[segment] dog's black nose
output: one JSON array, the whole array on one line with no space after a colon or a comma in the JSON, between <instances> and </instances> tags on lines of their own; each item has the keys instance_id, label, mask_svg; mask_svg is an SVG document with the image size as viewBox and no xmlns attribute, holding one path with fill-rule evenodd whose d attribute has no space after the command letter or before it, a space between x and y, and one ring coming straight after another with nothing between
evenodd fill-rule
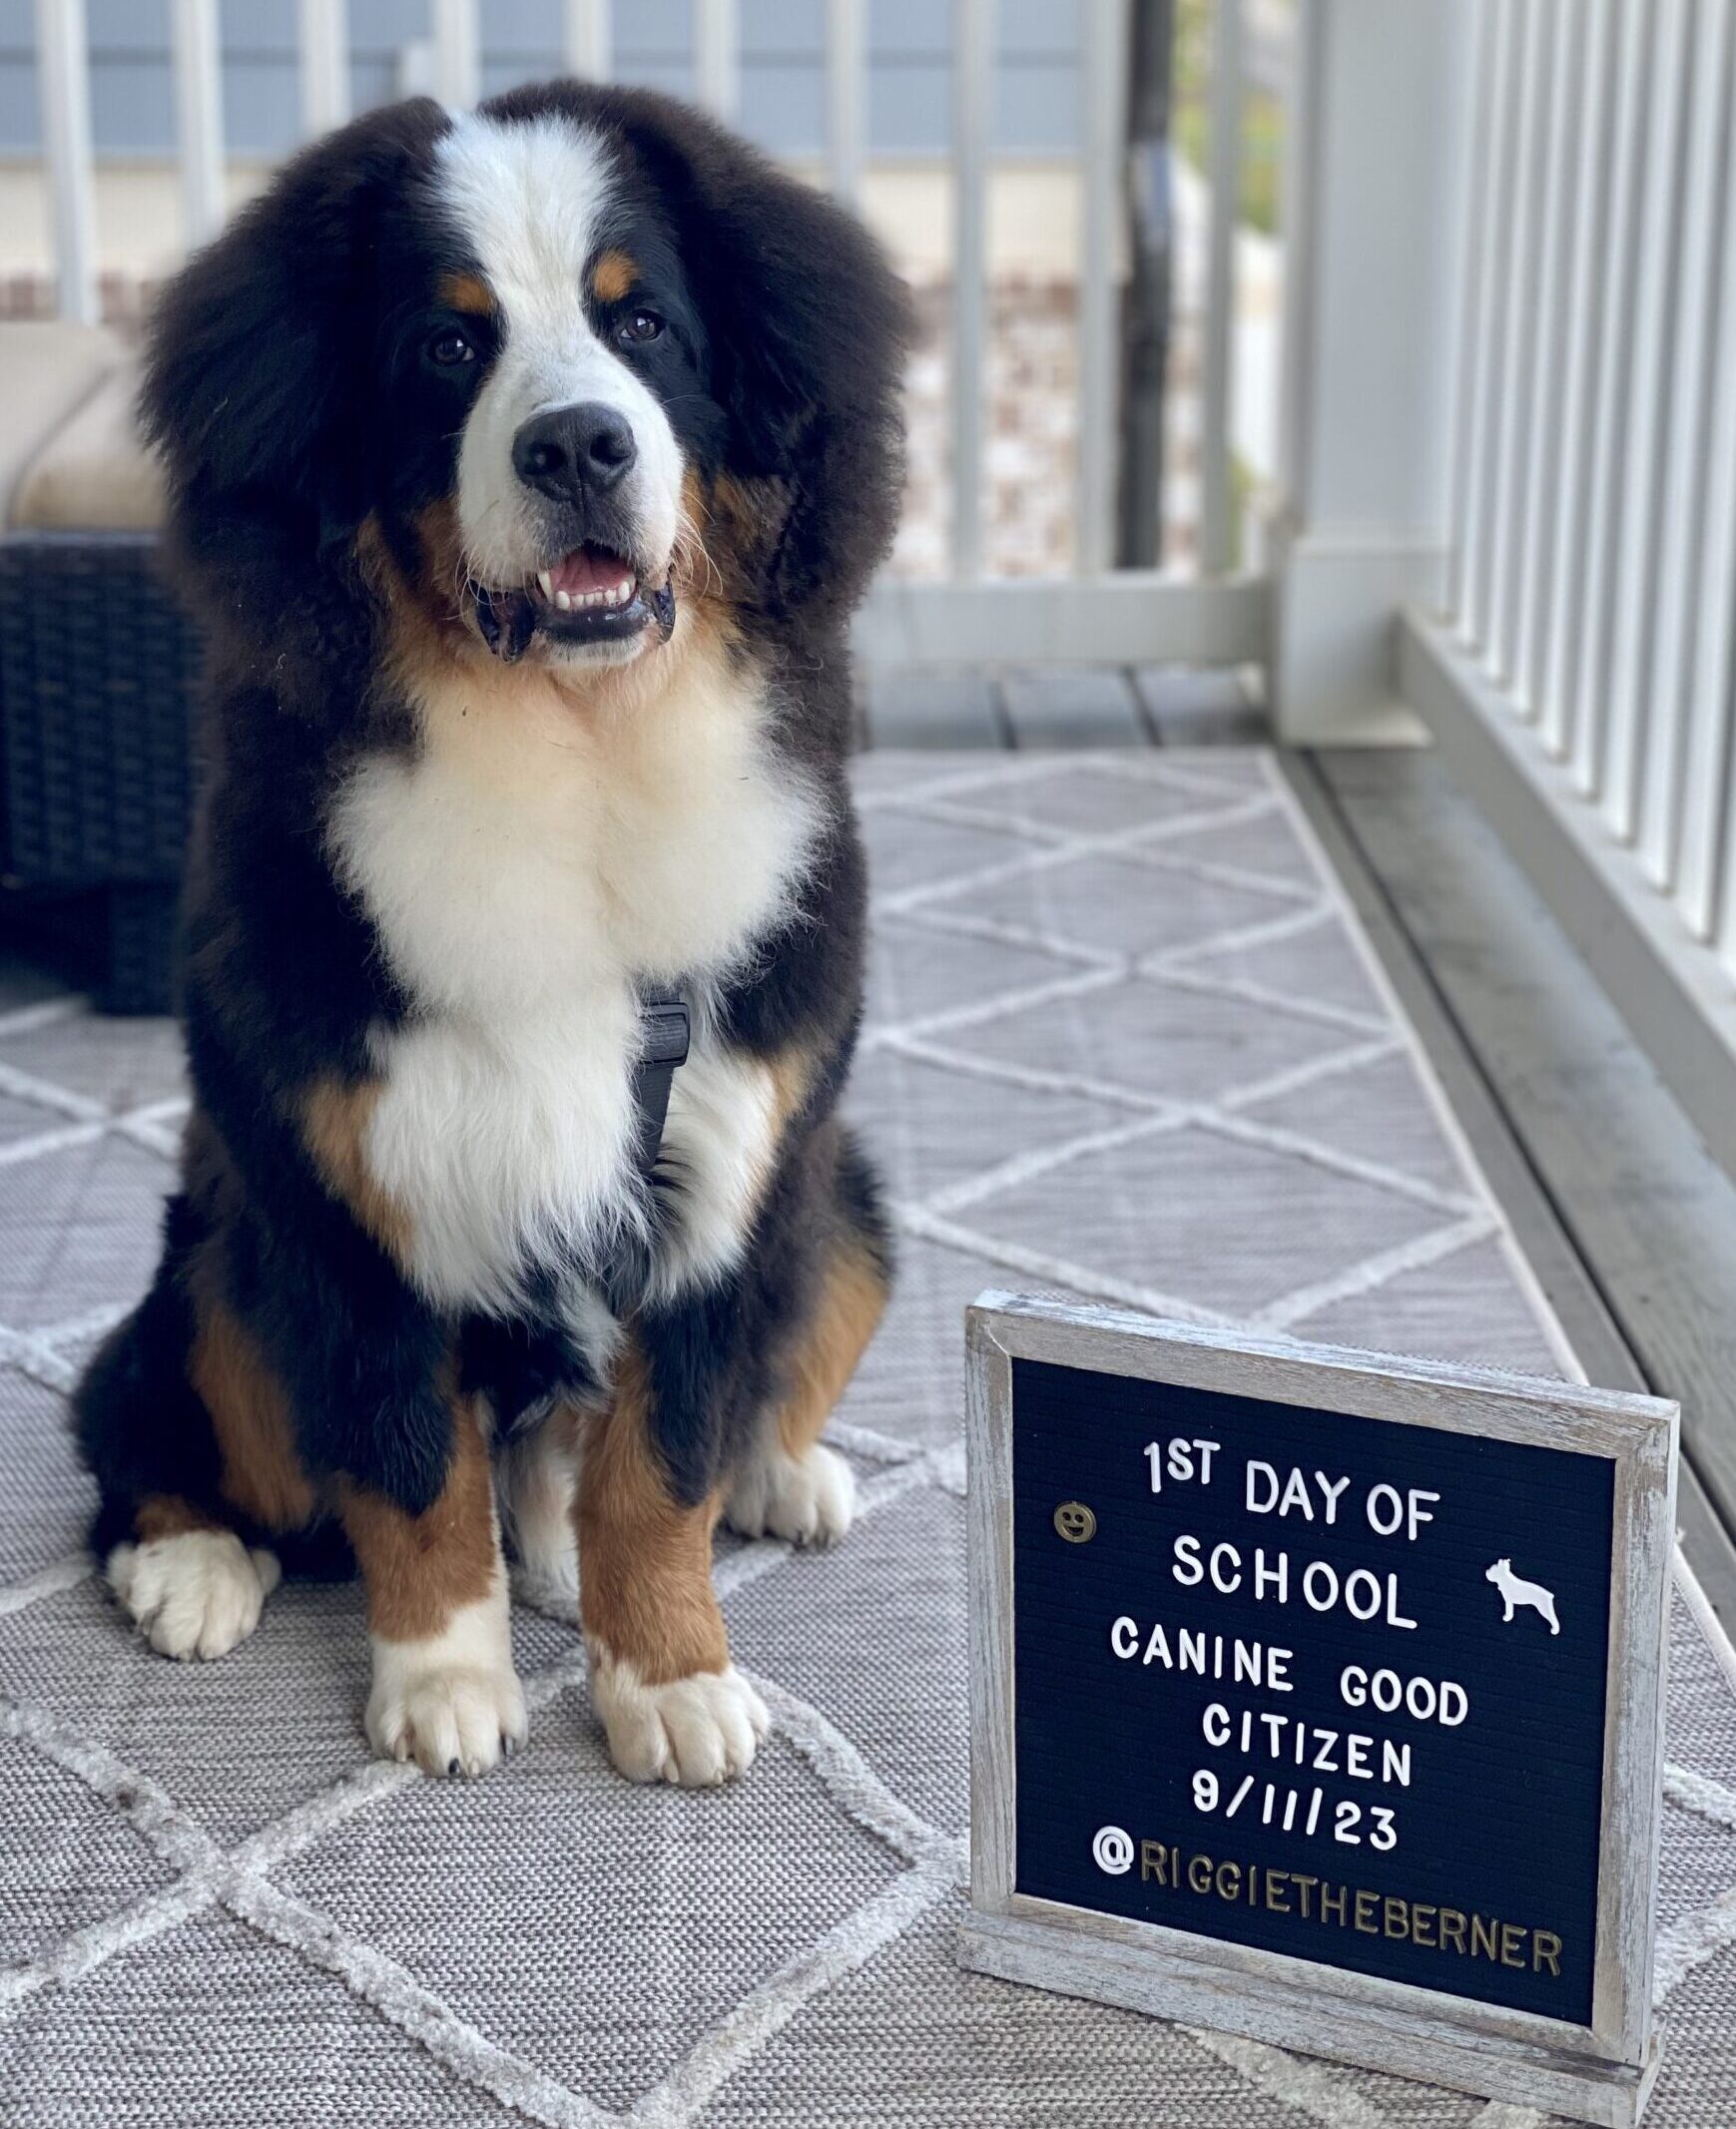
<instances>
[{"instance_id":1,"label":"dog's black nose","mask_svg":"<svg viewBox=\"0 0 1736 2129\"><path fill-rule=\"evenodd\" d=\"M630 423L620 411L593 401L544 411L524 423L513 440L513 465L520 479L537 491L558 501L577 501L615 486L636 459L636 446Z\"/></svg>"}]
</instances>

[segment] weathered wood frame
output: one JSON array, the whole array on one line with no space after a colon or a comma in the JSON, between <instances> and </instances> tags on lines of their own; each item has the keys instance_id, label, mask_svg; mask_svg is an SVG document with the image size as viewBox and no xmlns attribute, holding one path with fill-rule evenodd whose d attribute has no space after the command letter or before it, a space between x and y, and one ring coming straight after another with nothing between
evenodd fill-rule
<instances>
[{"instance_id":1,"label":"weathered wood frame","mask_svg":"<svg viewBox=\"0 0 1736 2129\"><path fill-rule=\"evenodd\" d=\"M1624 2129L1637 2122L1656 2070L1657 2044L1650 2028L1666 1645L1679 1415L1674 1402L1559 1382L1276 1340L991 1292L967 1311L971 1621L971 1910L959 1933L959 1958L983 1971ZM1571 2023L1016 1892L1011 1363L1015 1357L1605 1456L1616 1466L1598 1913L1591 2023Z\"/></svg>"}]
</instances>

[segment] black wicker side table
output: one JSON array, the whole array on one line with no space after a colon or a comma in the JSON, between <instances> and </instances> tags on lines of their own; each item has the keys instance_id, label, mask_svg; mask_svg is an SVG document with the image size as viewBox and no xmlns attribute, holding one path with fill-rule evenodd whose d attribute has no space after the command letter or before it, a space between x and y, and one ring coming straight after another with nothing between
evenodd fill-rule
<instances>
[{"instance_id":1,"label":"black wicker side table","mask_svg":"<svg viewBox=\"0 0 1736 2129\"><path fill-rule=\"evenodd\" d=\"M42 370L54 352L33 336L55 334L71 358L99 357L94 380L22 453L9 487L8 529L0 539L0 927L58 943L90 970L106 1011L155 1014L172 1009L180 879L191 805L191 710L198 645L156 570L156 478L131 429L134 370L107 333L67 342L81 327L0 325L0 377L10 390L19 374Z\"/></svg>"}]
</instances>

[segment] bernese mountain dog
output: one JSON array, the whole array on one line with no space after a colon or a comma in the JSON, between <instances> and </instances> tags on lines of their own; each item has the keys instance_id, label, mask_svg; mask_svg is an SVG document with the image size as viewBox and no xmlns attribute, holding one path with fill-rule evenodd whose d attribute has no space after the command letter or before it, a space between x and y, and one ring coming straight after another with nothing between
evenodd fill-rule
<instances>
[{"instance_id":1,"label":"bernese mountain dog","mask_svg":"<svg viewBox=\"0 0 1736 2129\"><path fill-rule=\"evenodd\" d=\"M75 1399L80 1444L101 1489L93 1542L118 1601L166 1656L218 1658L252 1632L285 1564L351 1555L363 1579L373 1669L364 1727L375 1749L439 1774L480 1774L524 1738L527 1712L510 1651L507 1559L582 1618L592 1699L616 1766L634 1779L713 1785L749 1768L767 1716L732 1660L711 1577L714 1526L826 1544L851 1521L851 1473L817 1438L883 1309L889 1253L872 1174L836 1112L860 1019L866 871L845 775L853 719L847 625L895 525L906 304L877 248L855 220L694 111L658 96L564 82L505 94L460 117L424 99L377 111L305 150L166 290L150 332L143 414L168 469L172 565L208 641L200 797L186 891L185 1013L194 1102L155 1285L95 1357Z\"/></svg>"}]
</instances>

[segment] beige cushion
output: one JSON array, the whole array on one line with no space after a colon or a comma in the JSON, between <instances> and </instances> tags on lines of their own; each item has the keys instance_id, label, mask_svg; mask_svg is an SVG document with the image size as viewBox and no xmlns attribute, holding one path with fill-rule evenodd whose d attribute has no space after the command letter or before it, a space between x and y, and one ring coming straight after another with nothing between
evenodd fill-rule
<instances>
[{"instance_id":1,"label":"beige cushion","mask_svg":"<svg viewBox=\"0 0 1736 2129\"><path fill-rule=\"evenodd\" d=\"M90 395L123 354L121 342L105 328L53 322L0 321L0 504L10 525L19 479L44 442Z\"/></svg>"},{"instance_id":2,"label":"beige cushion","mask_svg":"<svg viewBox=\"0 0 1736 2129\"><path fill-rule=\"evenodd\" d=\"M156 530L163 518L163 481L160 467L138 436L136 415L140 367L129 358L113 369L42 445L25 470L13 496L11 524L17 530Z\"/></svg>"}]
</instances>

